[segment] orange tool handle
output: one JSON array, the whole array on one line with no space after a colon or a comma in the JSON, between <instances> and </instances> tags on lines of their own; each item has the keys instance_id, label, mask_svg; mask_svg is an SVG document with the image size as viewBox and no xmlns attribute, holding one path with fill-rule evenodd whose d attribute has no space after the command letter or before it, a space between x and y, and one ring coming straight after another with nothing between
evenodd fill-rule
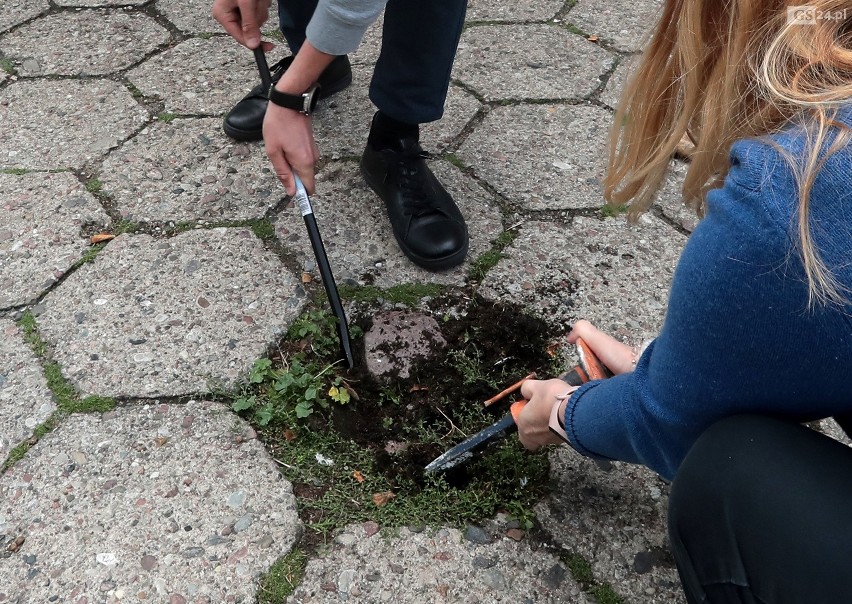
<instances>
[{"instance_id":1,"label":"orange tool handle","mask_svg":"<svg viewBox=\"0 0 852 604\"><path fill-rule=\"evenodd\" d=\"M510 410L512 416L516 424L517 424L520 414L528 402L525 398L520 400L515 402L511 405Z\"/></svg>"}]
</instances>

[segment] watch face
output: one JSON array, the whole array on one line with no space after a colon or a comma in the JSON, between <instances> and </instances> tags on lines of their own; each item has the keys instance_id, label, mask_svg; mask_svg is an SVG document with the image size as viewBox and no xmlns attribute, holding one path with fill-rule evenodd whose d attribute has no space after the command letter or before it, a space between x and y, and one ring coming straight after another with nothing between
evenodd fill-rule
<instances>
[{"instance_id":1,"label":"watch face","mask_svg":"<svg viewBox=\"0 0 852 604\"><path fill-rule=\"evenodd\" d=\"M308 90L304 95L305 97L305 113L309 115L313 113L318 102L319 98L319 86L317 85Z\"/></svg>"}]
</instances>

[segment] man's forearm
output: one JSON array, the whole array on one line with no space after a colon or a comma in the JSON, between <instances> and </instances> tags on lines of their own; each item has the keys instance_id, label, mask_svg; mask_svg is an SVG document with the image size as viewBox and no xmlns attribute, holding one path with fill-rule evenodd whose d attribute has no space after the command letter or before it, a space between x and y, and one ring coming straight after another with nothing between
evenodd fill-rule
<instances>
[{"instance_id":1,"label":"man's forearm","mask_svg":"<svg viewBox=\"0 0 852 604\"><path fill-rule=\"evenodd\" d=\"M335 56L318 51L313 45L306 41L302 46L290 66L276 85L277 90L291 94L301 94L318 81L319 77Z\"/></svg>"}]
</instances>

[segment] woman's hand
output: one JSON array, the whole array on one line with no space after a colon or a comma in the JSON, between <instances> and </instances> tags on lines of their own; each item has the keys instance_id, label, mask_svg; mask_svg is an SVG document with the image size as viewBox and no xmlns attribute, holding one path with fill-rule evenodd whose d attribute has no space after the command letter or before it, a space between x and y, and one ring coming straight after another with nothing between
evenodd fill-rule
<instances>
[{"instance_id":1,"label":"woman's hand","mask_svg":"<svg viewBox=\"0 0 852 604\"><path fill-rule=\"evenodd\" d=\"M549 427L549 421L552 409L555 404L560 404L559 417L563 418L567 397L563 396L576 389L558 378L549 380L528 380L523 383L520 390L521 394L528 402L517 419L520 440L524 447L531 451L535 451L542 446L550 444L559 444L564 442L560 437L552 432Z\"/></svg>"},{"instance_id":2,"label":"woman's hand","mask_svg":"<svg viewBox=\"0 0 852 604\"><path fill-rule=\"evenodd\" d=\"M580 320L574 326L568 337L568 342L573 344L581 337L599 359L614 375L631 372L634 368L635 354L634 349L598 329L588 321Z\"/></svg>"}]
</instances>

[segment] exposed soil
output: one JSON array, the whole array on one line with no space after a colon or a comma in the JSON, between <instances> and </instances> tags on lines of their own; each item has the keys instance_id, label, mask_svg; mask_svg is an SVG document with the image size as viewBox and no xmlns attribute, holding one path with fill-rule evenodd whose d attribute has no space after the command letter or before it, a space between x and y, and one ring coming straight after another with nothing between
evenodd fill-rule
<instances>
[{"instance_id":1,"label":"exposed soil","mask_svg":"<svg viewBox=\"0 0 852 604\"><path fill-rule=\"evenodd\" d=\"M356 366L347 377L360 400L333 411L333 424L340 433L374 452L380 469L390 478L405 477L422 484L424 467L447 448L464 439L459 427L466 426L470 431L472 422L481 421L474 431L485 427L507 413L509 399L484 411L483 402L504 388L534 371L545 375L552 360L547 351L552 333L544 322L522 313L519 307L492 304L479 301L468 308L464 314L439 323L446 347L434 350L428 358L415 363L409 378L383 376L380 382L367 373L363 347L356 351ZM445 437L440 443L418 441L410 432L419 425ZM465 465L447 474L447 479L457 487L468 482ZM355 318L356 323L367 331L368 320Z\"/></svg>"}]
</instances>

